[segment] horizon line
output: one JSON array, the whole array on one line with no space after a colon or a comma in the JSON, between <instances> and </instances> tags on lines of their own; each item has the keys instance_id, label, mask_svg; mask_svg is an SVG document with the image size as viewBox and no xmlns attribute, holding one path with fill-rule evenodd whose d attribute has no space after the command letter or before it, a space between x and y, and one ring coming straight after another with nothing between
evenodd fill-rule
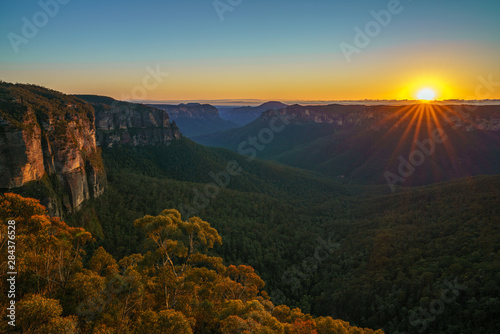
<instances>
[{"instance_id":1,"label":"horizon line","mask_svg":"<svg viewBox=\"0 0 500 334\"><path fill-rule=\"evenodd\" d=\"M269 102L280 102L289 105L297 104L302 105L317 105L340 104L365 104L372 105L395 104L416 104L424 102L426 103L447 104L482 104L487 105L500 103L500 99L484 99L480 100L450 99L424 101L415 99L411 100L407 99L361 99L331 100L284 100L240 99L194 99L190 100L180 99L174 99L172 100L126 100L126 102L148 104L171 104L173 105L195 103L204 104L208 104L216 106L257 106Z\"/></svg>"}]
</instances>

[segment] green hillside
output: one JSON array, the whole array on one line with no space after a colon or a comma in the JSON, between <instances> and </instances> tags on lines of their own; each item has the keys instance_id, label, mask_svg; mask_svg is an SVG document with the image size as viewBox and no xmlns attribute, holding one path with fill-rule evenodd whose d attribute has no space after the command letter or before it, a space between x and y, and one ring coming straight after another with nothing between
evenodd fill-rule
<instances>
[{"instance_id":1,"label":"green hillside","mask_svg":"<svg viewBox=\"0 0 500 334\"><path fill-rule=\"evenodd\" d=\"M311 170L333 177L342 177L368 184L387 184L386 172L399 176L398 170L403 160L409 162L416 153L419 159L411 175L399 180L396 184L405 186L422 185L475 175L500 173L500 138L498 127L499 106L480 106L473 112L463 112L457 107L435 106L424 109L390 106L301 106L295 105L280 111L279 117L288 119L286 125L274 132L269 141L266 136L276 114L269 112L253 122L243 127L213 134L192 138L197 142L204 145L227 148L239 153L272 160L295 167ZM424 143L433 138L432 132L438 130L443 132L444 143L434 143L428 154L419 143Z\"/></svg>"},{"instance_id":2,"label":"green hillside","mask_svg":"<svg viewBox=\"0 0 500 334\"><path fill-rule=\"evenodd\" d=\"M336 181L306 172L256 160L245 164L246 157L240 157L226 150L205 148L183 138L177 145L139 149L122 147L103 151L110 185L105 195L95 202L95 210L102 224L105 237L100 243L117 257L143 250L140 242L145 236L133 228L131 222L147 213L158 214L166 207L186 209L212 180L207 174L222 170L228 161L237 161L244 170L196 213L215 227L225 241L213 250L230 263L251 265L266 282L266 288L275 303L284 303L318 315L328 315L350 321L354 325L382 329L387 332L419 333L423 327L433 333L456 333L457 328L472 328L461 333L490 332L498 326L499 286L500 280L498 276L500 235L498 217L500 176L485 176L459 180L387 195L386 187L361 189L357 186L341 186ZM441 297L448 284L453 288L445 301ZM281 188L288 180L289 188L285 192ZM193 160L199 162L190 169Z\"/></svg>"},{"instance_id":3,"label":"green hillside","mask_svg":"<svg viewBox=\"0 0 500 334\"><path fill-rule=\"evenodd\" d=\"M344 127L295 119L255 156L238 154L228 149L202 146L184 137L166 144L139 146L117 144L101 150L108 183L103 195L86 201L81 209L66 219L71 228L55 218L50 218L35 202L7 194L0 199L0 213L4 230L13 213L26 229L21 229L21 263L31 263L19 270L22 276L20 310L50 308L53 320L44 319L43 332L60 332L62 327L80 328L84 333L115 332L139 333L145 323L154 332L162 332L157 324L163 321L167 327L176 319L183 333L261 332L266 333L363 333L353 326L381 329L387 333L493 333L500 325L500 198L500 175L459 178L460 173L453 174L450 163L458 161L463 170L475 174L496 171L496 133L488 132L466 134L448 128L449 145L436 146L434 155L415 172L415 183L424 182L429 175L439 179L457 177L452 181L417 187L398 187L396 194L386 185L376 185L396 153L394 147L411 150L413 137L423 134L416 129L400 127L384 133L369 127L361 131L362 125ZM156 257L163 247L177 252L173 271L183 267L187 238L192 223L197 224L201 242L210 245L198 253L184 276L173 279ZM249 134L258 134L270 121L260 120L216 138L234 151L249 150ZM9 191L41 197L47 196L56 177L46 177ZM91 321L77 308L88 300L99 301L109 297ZM165 228L169 238L154 250L157 222L175 222L176 229ZM160 292L167 287L179 287L179 304L171 308L177 297ZM25 331L34 330L30 317L23 316L20 320ZM231 294L240 286L241 299L228 298L224 289L229 286ZM314 171L287 166L260 158L272 158ZM125 281L128 290L113 290L116 280ZM106 97L91 97L95 102L110 103ZM134 305L121 302L127 295ZM79 227L91 232L96 241L92 244L90 235Z\"/></svg>"}]
</instances>

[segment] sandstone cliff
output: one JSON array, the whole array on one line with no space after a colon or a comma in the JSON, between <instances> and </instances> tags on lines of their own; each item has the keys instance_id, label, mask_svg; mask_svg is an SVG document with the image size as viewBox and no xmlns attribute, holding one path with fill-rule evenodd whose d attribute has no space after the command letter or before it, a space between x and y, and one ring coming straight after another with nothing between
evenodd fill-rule
<instances>
[{"instance_id":1,"label":"sandstone cliff","mask_svg":"<svg viewBox=\"0 0 500 334\"><path fill-rule=\"evenodd\" d=\"M199 119L210 120L219 119L219 112L217 108L209 104L189 103L186 104L182 103L178 105L168 105L164 104L150 105L167 111L170 116L173 120L180 118L195 118Z\"/></svg>"},{"instance_id":2,"label":"sandstone cliff","mask_svg":"<svg viewBox=\"0 0 500 334\"><path fill-rule=\"evenodd\" d=\"M181 130L182 134L190 138L201 135L230 129L238 126L230 121L222 119L219 114L219 110L215 107L209 104L189 103L187 104L172 105L160 104L153 104L150 106L166 111L172 120L174 120Z\"/></svg>"},{"instance_id":3,"label":"sandstone cliff","mask_svg":"<svg viewBox=\"0 0 500 334\"><path fill-rule=\"evenodd\" d=\"M315 106L294 105L275 111L266 111L255 121L241 128L198 138L197 142L204 145L224 147L248 156L270 159L299 168L308 169L330 176L353 180L367 184L394 184L406 186L423 185L469 176L500 173L500 106L489 106L425 104L395 106L337 105Z\"/></svg>"},{"instance_id":4,"label":"sandstone cliff","mask_svg":"<svg viewBox=\"0 0 500 334\"><path fill-rule=\"evenodd\" d=\"M79 95L77 96L92 104L95 110L95 124L97 136L97 145L104 147L110 147L123 144L137 146L164 144L168 144L172 141L180 138L181 135L179 129L174 122L170 123L169 115L167 111L158 109L147 105L118 101L108 97L88 95Z\"/></svg>"},{"instance_id":5,"label":"sandstone cliff","mask_svg":"<svg viewBox=\"0 0 500 334\"><path fill-rule=\"evenodd\" d=\"M76 211L86 199L98 197L104 191L105 174L99 150L96 145L94 121L94 112L91 106L74 97L33 85L8 84L0 82L0 188L7 191L38 182L31 194L38 195L43 204L47 206L51 214L60 216ZM40 185L44 185L44 189L40 190Z\"/></svg>"},{"instance_id":6,"label":"sandstone cliff","mask_svg":"<svg viewBox=\"0 0 500 334\"><path fill-rule=\"evenodd\" d=\"M500 112L498 106L488 105L477 106L467 105L425 105L392 106L384 105L375 106L357 105L334 105L302 106L297 104L275 111L270 110L262 113L261 119L267 121L278 116L285 118L296 124L307 124L311 123L330 124L340 128L362 126L367 129L377 130L398 127L405 127L415 122L414 115L425 117L432 115L433 122L445 127L451 127L460 131L470 132L475 130L482 131L498 131L500 127Z\"/></svg>"}]
</instances>

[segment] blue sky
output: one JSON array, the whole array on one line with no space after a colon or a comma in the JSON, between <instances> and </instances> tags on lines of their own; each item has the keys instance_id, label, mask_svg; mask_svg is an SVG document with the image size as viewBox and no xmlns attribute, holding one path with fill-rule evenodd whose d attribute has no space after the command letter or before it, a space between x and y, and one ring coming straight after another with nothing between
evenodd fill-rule
<instances>
[{"instance_id":1,"label":"blue sky","mask_svg":"<svg viewBox=\"0 0 500 334\"><path fill-rule=\"evenodd\" d=\"M442 75L451 77L451 71L465 71L463 75L456 75L456 79L471 80L470 84L455 89L457 96L475 88L473 80L477 75L497 74L500 81L498 64L500 44L500 4L496 1L435 1L425 0L401 1L402 13L393 16L390 24L382 30L360 54L353 55L353 64L347 64L339 46L341 42L352 43L356 26L363 28L373 18L369 12L386 9L389 1L278 1L244 0L230 11L224 13L224 20L220 20L211 0L158 1L72 0L60 7L58 13L25 44L19 44L19 52L15 53L7 36L11 32L22 36L23 16L31 21L36 13L42 10L38 1L3 1L0 6L0 80L33 82L71 93L81 92L116 95L139 82L145 67L161 64L180 85L176 90L174 83L163 83L158 91L151 92L150 98L268 98L267 91L279 98L295 95L299 98L323 98L331 93L331 98L385 98L387 94L395 93L402 81L384 82L385 90L367 89L384 73L417 67L423 74L429 67L430 76ZM197 86L201 82L209 84L209 75L215 84L233 82L227 93ZM262 82L262 90L255 88L260 77L269 84L285 86L280 92ZM354 93L343 91L341 81ZM290 77L295 71L297 78Z\"/></svg>"}]
</instances>

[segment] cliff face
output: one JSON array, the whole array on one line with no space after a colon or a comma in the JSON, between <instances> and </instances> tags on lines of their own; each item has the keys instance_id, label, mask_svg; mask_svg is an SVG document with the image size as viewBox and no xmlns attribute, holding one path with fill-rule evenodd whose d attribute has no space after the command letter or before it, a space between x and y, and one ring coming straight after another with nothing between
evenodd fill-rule
<instances>
[{"instance_id":1,"label":"cliff face","mask_svg":"<svg viewBox=\"0 0 500 334\"><path fill-rule=\"evenodd\" d=\"M49 191L43 198L39 198L52 214L60 216L76 211L85 200L96 197L104 192L105 174L99 150L96 145L94 121L94 112L92 107L77 98L36 86L0 83L0 188L7 190L21 187L32 181L43 181Z\"/></svg>"},{"instance_id":2,"label":"cliff face","mask_svg":"<svg viewBox=\"0 0 500 334\"><path fill-rule=\"evenodd\" d=\"M29 197L38 198L48 209L52 215L61 216L75 212L80 208L85 200L98 197L103 193L106 182L105 173L99 146L108 147L121 144L138 146L143 145L169 144L173 140L179 139L181 135L175 123L170 123L167 111L143 105L117 101L111 98L94 96L82 96L88 103L78 98L33 85L17 85L0 82L0 190L18 192Z\"/></svg>"},{"instance_id":3,"label":"cliff face","mask_svg":"<svg viewBox=\"0 0 500 334\"><path fill-rule=\"evenodd\" d=\"M9 188L18 187L28 182L40 179L45 173L43 158L43 153L41 143L41 128L37 125L35 114L31 110L26 113L24 121L22 125L24 129L15 125L0 113L0 188ZM4 108L2 104L0 111Z\"/></svg>"},{"instance_id":4,"label":"cliff face","mask_svg":"<svg viewBox=\"0 0 500 334\"><path fill-rule=\"evenodd\" d=\"M464 105L416 104L400 106L333 105L323 106L306 106L294 105L275 111L266 111L256 121L241 128L203 137L198 142L204 145L224 147L245 155L274 160L299 168L309 169L329 176L352 179L368 184L387 184L391 187L398 186L424 185L457 178L485 174L500 174L500 106L488 105L476 106Z\"/></svg>"},{"instance_id":5,"label":"cliff face","mask_svg":"<svg viewBox=\"0 0 500 334\"><path fill-rule=\"evenodd\" d=\"M330 124L340 128L362 126L367 129L381 130L397 127L407 127L410 123L415 122L414 115L426 118L432 117L432 122L445 127L450 127L456 130L470 132L475 130L482 131L498 131L500 127L500 112L498 106L430 105L391 106L339 105L317 106L306 106L294 105L275 111L265 111L260 118L267 121L278 116L286 118L293 123L303 124L314 123Z\"/></svg>"},{"instance_id":6,"label":"cliff face","mask_svg":"<svg viewBox=\"0 0 500 334\"><path fill-rule=\"evenodd\" d=\"M167 111L170 116L174 121L180 118L187 118L207 120L216 120L220 119L219 112L217 108L211 105L207 104L191 103L186 104L172 105L160 104L151 106Z\"/></svg>"},{"instance_id":7,"label":"cliff face","mask_svg":"<svg viewBox=\"0 0 500 334\"><path fill-rule=\"evenodd\" d=\"M90 96L80 95L79 97L92 104L95 110L95 124L97 136L97 145L104 147L110 147L123 144L136 146L165 144L169 144L171 141L179 139L181 134L175 123L171 123L167 111L140 104L117 101L111 98L96 96Z\"/></svg>"},{"instance_id":8,"label":"cliff face","mask_svg":"<svg viewBox=\"0 0 500 334\"><path fill-rule=\"evenodd\" d=\"M175 121L184 135L190 138L209 133L226 130L236 127L237 125L230 121L222 119L217 108L209 104L189 103L188 104L170 105L161 104L151 105L152 106L163 110L167 112L171 119Z\"/></svg>"}]
</instances>

